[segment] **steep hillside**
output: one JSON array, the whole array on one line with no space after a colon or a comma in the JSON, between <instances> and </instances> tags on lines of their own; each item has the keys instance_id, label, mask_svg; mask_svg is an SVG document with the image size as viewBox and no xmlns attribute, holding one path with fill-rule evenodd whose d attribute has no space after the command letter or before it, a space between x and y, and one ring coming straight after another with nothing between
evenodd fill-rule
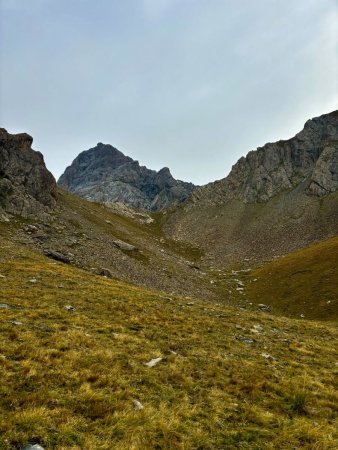
<instances>
[{"instance_id":1,"label":"steep hillside","mask_svg":"<svg viewBox=\"0 0 338 450\"><path fill-rule=\"evenodd\" d=\"M304 130L288 141L280 141L274 144L268 144L240 159L226 179L196 189L187 203L170 216L165 228L167 233L172 237L201 247L209 259L219 266L248 260L251 264L275 257L306 246L319 240L338 234L338 111L308 121L305 125Z\"/></svg>"},{"instance_id":2,"label":"steep hillside","mask_svg":"<svg viewBox=\"0 0 338 450\"><path fill-rule=\"evenodd\" d=\"M168 168L163 168L158 172L148 169L124 154L112 146L98 143L97 146L81 153L65 171L58 181L60 186L75 194L92 201L101 201L120 202L132 207L155 211L185 201L194 189L193 184L175 180L172 176Z\"/></svg>"},{"instance_id":3,"label":"steep hillside","mask_svg":"<svg viewBox=\"0 0 338 450\"><path fill-rule=\"evenodd\" d=\"M0 447L4 450L20 449L28 442L41 444L45 449L65 450L128 449L271 449L285 450L293 448L331 450L337 448L337 331L336 326L286 318L277 318L263 312L252 312L164 295L119 283L46 258L10 240L0 237L0 318L2 329L0 340L0 360L2 379L0 386Z\"/></svg>"},{"instance_id":4,"label":"steep hillside","mask_svg":"<svg viewBox=\"0 0 338 450\"><path fill-rule=\"evenodd\" d=\"M178 243L163 236L159 222L160 218L155 215L152 223L140 223L138 218L129 218L111 211L99 204L87 201L59 189L57 199L57 207L47 220L28 220L17 216L9 222L0 224L0 234L18 242L23 243L51 257L85 269L93 273L100 274L155 289L187 296L201 296L207 299L214 298L213 288L204 270L205 265L200 260L202 253L196 248L188 244Z\"/></svg>"},{"instance_id":5,"label":"steep hillside","mask_svg":"<svg viewBox=\"0 0 338 450\"><path fill-rule=\"evenodd\" d=\"M249 299L258 303L266 303L272 306L274 311L287 315L310 318L334 320L338 320L338 236L290 254L251 272L246 292Z\"/></svg>"}]
</instances>

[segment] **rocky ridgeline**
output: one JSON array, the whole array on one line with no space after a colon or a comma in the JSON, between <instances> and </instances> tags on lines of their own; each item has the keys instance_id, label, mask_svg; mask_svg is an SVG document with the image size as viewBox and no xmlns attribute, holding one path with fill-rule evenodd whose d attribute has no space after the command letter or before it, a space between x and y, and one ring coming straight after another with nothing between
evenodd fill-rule
<instances>
[{"instance_id":1,"label":"rocky ridgeline","mask_svg":"<svg viewBox=\"0 0 338 450\"><path fill-rule=\"evenodd\" d=\"M56 205L56 183L54 177L46 168L42 154L31 149L31 146L33 141L32 137L25 133L11 135L5 129L1 128L0 131L0 221L5 221L9 220L10 215L15 214L25 217L43 217Z\"/></svg>"},{"instance_id":2,"label":"rocky ridgeline","mask_svg":"<svg viewBox=\"0 0 338 450\"><path fill-rule=\"evenodd\" d=\"M224 203L232 199L239 199L247 203L256 202L266 202L282 191L290 190L300 187L300 191L319 197L325 196L338 190L338 110L307 121L303 130L294 137L288 140L282 140L275 143L269 143L254 151L249 152L246 157L240 158L226 178L196 189L192 196L193 202L212 203Z\"/></svg>"},{"instance_id":3,"label":"rocky ridgeline","mask_svg":"<svg viewBox=\"0 0 338 450\"><path fill-rule=\"evenodd\" d=\"M98 143L97 146L81 153L77 157L60 178L58 184L69 191L88 200L103 202L120 202L134 208L156 211L181 202L188 198L195 187L193 184L175 180L172 176L168 168L164 168L157 172L140 165L139 162L125 155L111 145Z\"/></svg>"}]
</instances>

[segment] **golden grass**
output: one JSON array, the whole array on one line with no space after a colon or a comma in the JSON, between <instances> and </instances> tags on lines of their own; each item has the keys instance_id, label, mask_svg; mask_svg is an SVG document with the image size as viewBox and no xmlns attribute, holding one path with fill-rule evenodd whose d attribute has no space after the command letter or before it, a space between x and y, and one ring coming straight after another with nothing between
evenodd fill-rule
<instances>
[{"instance_id":1,"label":"golden grass","mask_svg":"<svg viewBox=\"0 0 338 450\"><path fill-rule=\"evenodd\" d=\"M0 272L7 278L0 278L0 303L8 303L13 307L0 309L0 363L2 376L0 386L0 448L4 450L21 448L28 441L40 443L47 449L167 449L335 449L338 445L337 419L338 399L335 383L337 379L337 352L336 327L330 324L296 320L200 302L188 305L189 300L169 297L93 275L75 268L50 261L35 253L0 237ZM144 364L155 357L163 357L162 361L152 369ZM250 332L254 324L260 324L264 329L259 334ZM135 411L132 400L139 400L145 409ZM242 338L253 338L253 344L243 343ZM75 311L65 310L66 305L73 305Z\"/></svg>"},{"instance_id":2,"label":"golden grass","mask_svg":"<svg viewBox=\"0 0 338 450\"><path fill-rule=\"evenodd\" d=\"M251 280L257 279L257 281L249 283L247 293L249 298L259 303L266 303L272 306L275 311L291 316L299 316L303 314L306 318L315 319L338 320L338 237L334 237L293 253L267 264L251 273Z\"/></svg>"}]
</instances>

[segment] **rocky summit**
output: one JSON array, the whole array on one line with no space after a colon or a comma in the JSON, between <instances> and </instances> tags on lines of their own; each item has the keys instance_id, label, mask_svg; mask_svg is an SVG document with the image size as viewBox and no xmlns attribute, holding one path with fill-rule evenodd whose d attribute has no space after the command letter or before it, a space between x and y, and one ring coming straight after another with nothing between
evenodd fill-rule
<instances>
[{"instance_id":1,"label":"rocky summit","mask_svg":"<svg viewBox=\"0 0 338 450\"><path fill-rule=\"evenodd\" d=\"M120 202L134 208L157 211L186 200L195 187L193 184L175 180L167 167L163 168L157 172L140 165L139 162L125 155L111 145L98 143L97 146L81 153L65 171L58 181L58 185L69 191L88 200L103 202Z\"/></svg>"},{"instance_id":2,"label":"rocky summit","mask_svg":"<svg viewBox=\"0 0 338 450\"><path fill-rule=\"evenodd\" d=\"M222 180L209 184L198 189L194 192L193 199L197 202L225 203L232 199L239 199L245 202L266 202L281 192L298 188L307 194L322 197L338 190L338 111L335 111L307 121L302 131L289 140L281 140L275 143L269 143L239 159L227 177Z\"/></svg>"},{"instance_id":3,"label":"rocky summit","mask_svg":"<svg viewBox=\"0 0 338 450\"><path fill-rule=\"evenodd\" d=\"M56 183L54 177L46 168L42 154L31 149L31 146L33 141L32 137L25 133L17 134L9 134L5 129L1 128L0 131L0 221L8 221L8 215L17 214L27 218L32 217L45 215L55 206L56 200Z\"/></svg>"}]
</instances>

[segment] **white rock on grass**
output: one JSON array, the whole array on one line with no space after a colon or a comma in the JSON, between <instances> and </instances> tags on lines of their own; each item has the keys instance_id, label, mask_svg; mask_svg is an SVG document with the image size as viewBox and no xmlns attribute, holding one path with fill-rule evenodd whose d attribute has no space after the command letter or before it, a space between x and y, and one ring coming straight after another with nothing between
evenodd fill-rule
<instances>
[{"instance_id":1,"label":"white rock on grass","mask_svg":"<svg viewBox=\"0 0 338 450\"><path fill-rule=\"evenodd\" d=\"M70 305L66 305L65 307L64 305L64 309L68 310L69 311L75 311L76 308L74 306Z\"/></svg>"},{"instance_id":2,"label":"white rock on grass","mask_svg":"<svg viewBox=\"0 0 338 450\"><path fill-rule=\"evenodd\" d=\"M144 409L144 405L139 401L137 400L133 400L133 405L135 410L140 410Z\"/></svg>"},{"instance_id":3,"label":"white rock on grass","mask_svg":"<svg viewBox=\"0 0 338 450\"><path fill-rule=\"evenodd\" d=\"M7 277L2 274L0 274L0 278L5 278Z\"/></svg>"},{"instance_id":4,"label":"white rock on grass","mask_svg":"<svg viewBox=\"0 0 338 450\"><path fill-rule=\"evenodd\" d=\"M156 366L159 362L163 360L163 358L161 357L157 358L155 358L150 360L150 361L145 364L146 366L151 368L152 367Z\"/></svg>"}]
</instances>

